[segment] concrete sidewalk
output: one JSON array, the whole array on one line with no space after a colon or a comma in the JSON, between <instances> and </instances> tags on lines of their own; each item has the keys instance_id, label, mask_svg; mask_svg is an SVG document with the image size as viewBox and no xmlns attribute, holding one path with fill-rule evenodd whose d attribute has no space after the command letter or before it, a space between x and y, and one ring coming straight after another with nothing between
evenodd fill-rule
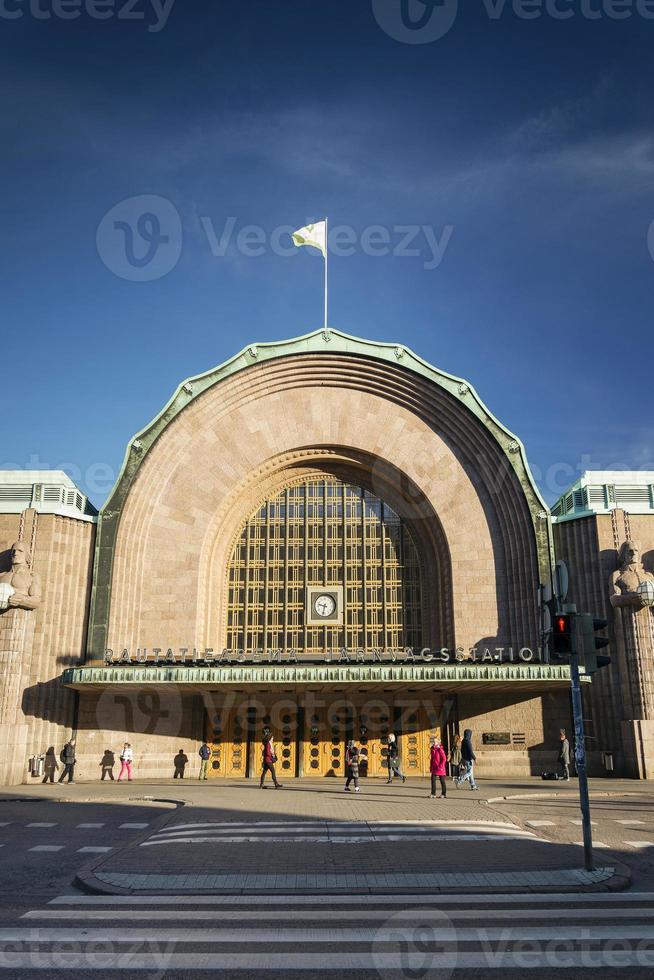
<instances>
[{"instance_id":1,"label":"concrete sidewalk","mask_svg":"<svg viewBox=\"0 0 654 980\"><path fill-rule=\"evenodd\" d=\"M576 783L558 785L539 782L484 783L478 793L448 788L447 800L429 798L427 780L413 780L388 786L381 780L363 781L361 794L345 793L340 780L289 780L281 790L260 790L256 781L228 780L200 784L197 780L123 784L84 784L20 787L15 795L82 802L170 801L146 833L88 865L78 874L78 882L87 890L112 893L209 892L245 893L262 891L373 892L569 890L627 887L629 871L606 855L595 873L584 873L581 847L544 840L488 801L512 796L561 794L574 799L577 793ZM651 793L651 786L631 782L621 785L599 781L592 787L595 794L634 792Z\"/></svg>"}]
</instances>

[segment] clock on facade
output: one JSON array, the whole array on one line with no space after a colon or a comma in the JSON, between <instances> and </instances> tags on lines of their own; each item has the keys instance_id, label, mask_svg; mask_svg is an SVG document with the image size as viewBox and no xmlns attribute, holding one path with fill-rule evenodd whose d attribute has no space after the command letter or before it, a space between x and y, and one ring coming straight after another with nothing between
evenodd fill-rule
<instances>
[{"instance_id":1,"label":"clock on facade","mask_svg":"<svg viewBox=\"0 0 654 980\"><path fill-rule=\"evenodd\" d=\"M319 617L324 618L330 617L334 612L336 608L336 602L333 596L327 593L323 593L316 596L314 600L314 610Z\"/></svg>"},{"instance_id":2,"label":"clock on facade","mask_svg":"<svg viewBox=\"0 0 654 980\"><path fill-rule=\"evenodd\" d=\"M306 600L306 620L308 626L325 625L339 625L342 621L342 586L308 586Z\"/></svg>"}]
</instances>

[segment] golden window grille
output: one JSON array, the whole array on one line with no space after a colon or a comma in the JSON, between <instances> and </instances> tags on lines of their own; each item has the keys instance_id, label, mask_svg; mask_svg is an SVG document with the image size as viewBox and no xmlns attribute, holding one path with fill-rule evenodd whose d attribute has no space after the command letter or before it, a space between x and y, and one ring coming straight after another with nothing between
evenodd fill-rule
<instances>
[{"instance_id":1,"label":"golden window grille","mask_svg":"<svg viewBox=\"0 0 654 980\"><path fill-rule=\"evenodd\" d=\"M309 655L346 648L350 651L394 650L422 646L421 587L419 557L410 529L386 503L371 492L332 477L316 477L287 487L263 504L247 521L233 550L228 567L227 649L234 651L277 650ZM309 627L305 624L305 597L307 585L343 586L344 616L342 625Z\"/></svg>"}]
</instances>

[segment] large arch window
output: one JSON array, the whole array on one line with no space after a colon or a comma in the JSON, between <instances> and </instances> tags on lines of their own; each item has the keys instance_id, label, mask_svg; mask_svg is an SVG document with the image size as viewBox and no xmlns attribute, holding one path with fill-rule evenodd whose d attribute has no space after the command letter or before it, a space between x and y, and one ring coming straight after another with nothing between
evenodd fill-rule
<instances>
[{"instance_id":1,"label":"large arch window","mask_svg":"<svg viewBox=\"0 0 654 980\"><path fill-rule=\"evenodd\" d=\"M410 529L390 506L370 491L329 476L310 477L285 488L264 503L247 521L234 548L228 566L227 647L231 650L293 650L310 656L345 647L350 651L418 647L422 644L420 565L417 551ZM343 625L307 626L305 610L306 590L308 585L343 586Z\"/></svg>"}]
</instances>

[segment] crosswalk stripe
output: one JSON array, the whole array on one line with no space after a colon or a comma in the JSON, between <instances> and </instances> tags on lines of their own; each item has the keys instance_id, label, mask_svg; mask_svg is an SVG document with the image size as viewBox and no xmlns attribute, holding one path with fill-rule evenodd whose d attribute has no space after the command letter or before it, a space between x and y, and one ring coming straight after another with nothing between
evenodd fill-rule
<instances>
[{"instance_id":1,"label":"crosswalk stripe","mask_svg":"<svg viewBox=\"0 0 654 980\"><path fill-rule=\"evenodd\" d=\"M38 845L27 849L32 852L55 852L64 849L64 845Z\"/></svg>"},{"instance_id":2,"label":"crosswalk stripe","mask_svg":"<svg viewBox=\"0 0 654 980\"><path fill-rule=\"evenodd\" d=\"M458 826L448 825L441 828L433 827L383 827L376 825L359 824L346 826L340 825L319 825L309 828L303 827L292 832L300 839L303 832L314 834L321 831L336 835L340 834L355 833L359 835L366 833L381 836L391 833L397 834L398 836L411 835L428 839L443 832L455 832L459 836L471 831L478 833L483 829L486 835L494 834L506 836L508 828L514 837L535 837L532 833L519 828L498 827L480 824L467 826ZM162 829L152 836L160 837L189 836L196 834L210 834L214 836L222 836L241 835L261 837L275 837L279 835L288 834L291 828L272 828L259 831L255 824L245 830L238 828L215 828L198 825L182 829L177 827Z\"/></svg>"},{"instance_id":3,"label":"crosswalk stripe","mask_svg":"<svg viewBox=\"0 0 654 980\"><path fill-rule=\"evenodd\" d=\"M619 819L615 822L625 825L634 824L643 824L644 821L637 819Z\"/></svg>"},{"instance_id":4,"label":"crosswalk stripe","mask_svg":"<svg viewBox=\"0 0 654 980\"><path fill-rule=\"evenodd\" d=\"M326 971L342 973L354 970L398 971L398 975L407 977L407 970L425 971L425 951L369 952L233 953L212 952L172 953L165 950L154 952L112 951L86 957L83 950L71 952L55 950L50 961L46 951L40 951L37 958L32 951L7 953L7 966L16 971L82 969L86 972L114 970L145 971L177 971L190 970L213 971L306 971L318 975ZM558 949L537 950L530 948L528 952L505 950L490 950L479 952L433 951L435 970L496 970L519 969L523 971L540 968L551 970L591 966L625 969L642 966L645 954L646 966L651 965L651 952L635 949L597 951ZM4 965L4 954L0 954L0 970Z\"/></svg>"},{"instance_id":5,"label":"crosswalk stripe","mask_svg":"<svg viewBox=\"0 0 654 980\"><path fill-rule=\"evenodd\" d=\"M654 846L654 842L650 841L624 841L623 843L633 848L638 849L646 848Z\"/></svg>"},{"instance_id":6,"label":"crosswalk stripe","mask_svg":"<svg viewBox=\"0 0 654 980\"><path fill-rule=\"evenodd\" d=\"M531 827L535 827L556 826L555 821L547 820L525 820L526 825Z\"/></svg>"},{"instance_id":7,"label":"crosswalk stripe","mask_svg":"<svg viewBox=\"0 0 654 980\"><path fill-rule=\"evenodd\" d=\"M111 851L113 848L110 846L85 846L77 849L78 853L105 853Z\"/></svg>"},{"instance_id":8,"label":"crosswalk stripe","mask_svg":"<svg viewBox=\"0 0 654 980\"><path fill-rule=\"evenodd\" d=\"M311 829L328 827L335 828L342 827L346 828L369 827L374 828L410 826L415 827L423 826L427 827L440 826L448 827L455 825L463 827L499 827L520 830L513 823L496 821L480 820L429 819L420 821L410 820L386 820L374 821L370 820L350 821L277 821L273 822L259 821L236 821L177 823L166 829L171 830L187 830L195 828L218 828L235 829L241 827L256 829L276 828L287 829L298 827Z\"/></svg>"},{"instance_id":9,"label":"crosswalk stripe","mask_svg":"<svg viewBox=\"0 0 654 980\"><path fill-rule=\"evenodd\" d=\"M57 824L53 822L32 822L26 824L26 827L31 828L51 828L57 826Z\"/></svg>"},{"instance_id":10,"label":"crosswalk stripe","mask_svg":"<svg viewBox=\"0 0 654 980\"><path fill-rule=\"evenodd\" d=\"M202 921L254 921L259 923L289 920L289 911L259 909L255 911L224 909L218 911L203 909L129 909L112 909L111 918L117 921L169 921L197 920ZM654 908L635 910L631 908L515 908L511 909L483 909L483 921L507 919L516 920L536 919L573 920L591 919L595 921L605 918L609 921L620 919L654 918ZM330 908L329 917L332 922L346 919L350 922L380 921L380 917L386 914L383 910L375 909L358 910L346 909L340 911ZM20 919L35 920L70 921L71 912L65 909L28 910ZM75 913L76 921L106 921L107 911L102 909L78 909ZM453 909L447 911L447 917L452 920L479 920L481 914L478 909ZM325 921L325 909L306 909L301 912L302 921ZM425 908L428 904L430 896L423 896L424 900L418 904ZM253 901L259 904L259 895ZM324 905L324 896L318 902Z\"/></svg>"},{"instance_id":11,"label":"crosswalk stripe","mask_svg":"<svg viewBox=\"0 0 654 980\"><path fill-rule=\"evenodd\" d=\"M404 835L389 835L380 836L326 836L322 837L312 836L304 836L274 837L274 844L285 843L297 844L300 839L302 843L321 844L343 843L347 844L362 843L433 841L463 841L467 842L480 841L509 841L515 843L517 837L504 835L485 835L481 834L424 836ZM178 843L191 844L219 843L224 844L257 843L271 843L271 839L268 835L252 836L226 837L222 836L190 837L171 837L153 838L143 842L139 846L146 847Z\"/></svg>"},{"instance_id":12,"label":"crosswalk stripe","mask_svg":"<svg viewBox=\"0 0 654 980\"><path fill-rule=\"evenodd\" d=\"M119 825L119 829L143 829L149 826L149 822L127 822Z\"/></svg>"},{"instance_id":13,"label":"crosswalk stripe","mask_svg":"<svg viewBox=\"0 0 654 980\"><path fill-rule=\"evenodd\" d=\"M105 823L92 823L81 823L77 824L77 828L82 829L93 829L105 827Z\"/></svg>"},{"instance_id":14,"label":"crosswalk stripe","mask_svg":"<svg viewBox=\"0 0 654 980\"><path fill-rule=\"evenodd\" d=\"M182 900L185 905L253 905L308 905L323 904L327 900L330 906L349 905L426 905L430 903L438 905L504 905L508 908L514 906L567 904L596 906L616 904L654 904L654 892L630 892L588 892L576 894L565 893L483 894L441 894L437 896L414 894L354 894L314 895L287 893L252 895L186 895L181 899L179 894L145 895L59 895L50 900L48 905L71 906L119 906L123 905L179 906Z\"/></svg>"},{"instance_id":15,"label":"crosswalk stripe","mask_svg":"<svg viewBox=\"0 0 654 980\"><path fill-rule=\"evenodd\" d=\"M402 926L412 928L412 923L408 919L395 925L382 925L371 933L364 933L358 928L334 928L331 923L320 928L294 927L250 930L245 928L165 928L87 928L82 931L78 928L16 927L0 928L0 943L31 942L110 942L119 945L149 942L162 944L195 943L219 944L240 942L246 939L248 944L344 944L369 943L373 938L376 943L389 943L397 940L398 929ZM431 925L427 916L424 921L430 930L425 942L466 942L552 940L574 939L580 942L611 938L634 940L654 938L654 924L621 925L618 931L612 923L605 926L583 925L567 926L558 924L550 926L490 927L482 926L454 928L447 923L447 917L436 910L438 924Z\"/></svg>"}]
</instances>

